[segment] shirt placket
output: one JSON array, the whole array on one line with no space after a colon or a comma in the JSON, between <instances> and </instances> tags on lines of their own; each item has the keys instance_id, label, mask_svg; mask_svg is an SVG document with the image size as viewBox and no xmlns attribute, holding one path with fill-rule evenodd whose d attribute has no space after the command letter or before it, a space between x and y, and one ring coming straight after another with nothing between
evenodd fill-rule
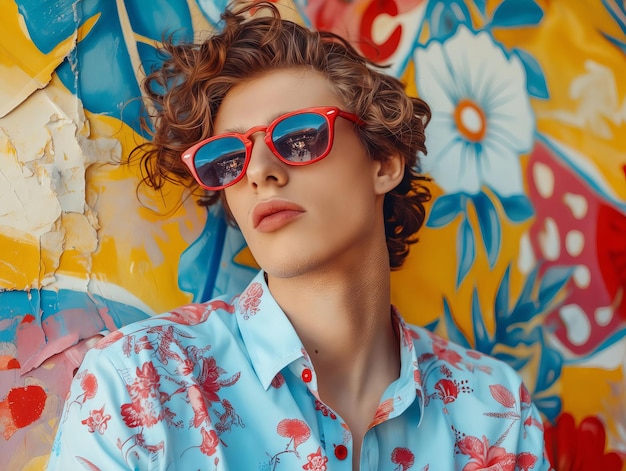
<instances>
[{"instance_id":1,"label":"shirt placket","mask_svg":"<svg viewBox=\"0 0 626 471\"><path fill-rule=\"evenodd\" d=\"M311 397L320 429L320 439L324 447L324 453L327 459L327 469L342 471L352 471L352 465L353 443L351 433L339 415L320 400L318 392L317 378L314 370L310 362L303 358L301 361L294 362L290 366L291 371L299 378L307 389Z\"/></svg>"}]
</instances>

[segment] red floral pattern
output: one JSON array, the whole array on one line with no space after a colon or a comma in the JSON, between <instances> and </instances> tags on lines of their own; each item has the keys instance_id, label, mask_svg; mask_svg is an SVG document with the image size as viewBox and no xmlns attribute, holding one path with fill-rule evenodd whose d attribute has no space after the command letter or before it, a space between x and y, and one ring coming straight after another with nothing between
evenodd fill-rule
<instances>
[{"instance_id":1,"label":"red floral pattern","mask_svg":"<svg viewBox=\"0 0 626 471\"><path fill-rule=\"evenodd\" d=\"M102 435L105 431L107 427L107 422L111 419L111 415L107 414L104 414L104 406L97 410L92 410L89 417L81 421L82 424L87 425L89 433L97 432Z\"/></svg>"},{"instance_id":2,"label":"red floral pattern","mask_svg":"<svg viewBox=\"0 0 626 471\"><path fill-rule=\"evenodd\" d=\"M281 387L285 382L284 376L282 374L278 373L274 378L271 383L271 386L277 389Z\"/></svg>"},{"instance_id":3,"label":"red floral pattern","mask_svg":"<svg viewBox=\"0 0 626 471\"><path fill-rule=\"evenodd\" d=\"M459 388L456 382L449 379L445 378L438 381L435 385L439 398L443 400L444 404L447 404L454 401L458 396L459 392Z\"/></svg>"},{"instance_id":4,"label":"red floral pattern","mask_svg":"<svg viewBox=\"0 0 626 471\"><path fill-rule=\"evenodd\" d=\"M505 387L499 384L496 384L488 386L492 395L499 403L508 408L512 408L516 406L516 401L514 395Z\"/></svg>"},{"instance_id":5,"label":"red floral pattern","mask_svg":"<svg viewBox=\"0 0 626 471\"><path fill-rule=\"evenodd\" d=\"M252 282L249 286L241 295L238 303L238 307L243 316L244 319L248 319L249 317L254 315L258 312L261 300L261 296L263 295L263 289L260 283L256 283Z\"/></svg>"},{"instance_id":6,"label":"red floral pattern","mask_svg":"<svg viewBox=\"0 0 626 471\"><path fill-rule=\"evenodd\" d=\"M204 423L210 424L210 419L208 410L200 389L197 385L192 385L187 392L188 394L189 403L192 408L194 416L192 423L194 427L198 427Z\"/></svg>"},{"instance_id":7,"label":"red floral pattern","mask_svg":"<svg viewBox=\"0 0 626 471\"><path fill-rule=\"evenodd\" d=\"M516 455L512 453L508 453L504 448L497 446L491 446L488 439L484 436L480 439L472 436L466 436L457 443L460 453L470 456L470 461L463 469L463 471L475 471L487 469L506 471L514 471L516 463Z\"/></svg>"},{"instance_id":8,"label":"red floral pattern","mask_svg":"<svg viewBox=\"0 0 626 471\"><path fill-rule=\"evenodd\" d=\"M391 462L395 464L400 465L395 469L398 471L406 471L413 466L415 457L413 453L408 448L397 447L392 451L391 458Z\"/></svg>"},{"instance_id":9,"label":"red floral pattern","mask_svg":"<svg viewBox=\"0 0 626 471\"><path fill-rule=\"evenodd\" d=\"M445 339L441 338L429 333L430 336L433 342L432 351L424 353L419 357L419 361L428 361L437 360L442 361L458 369L459 369L463 366L471 365L471 363L464 361L460 352L455 349L448 348L449 342Z\"/></svg>"},{"instance_id":10,"label":"red floral pattern","mask_svg":"<svg viewBox=\"0 0 626 471\"><path fill-rule=\"evenodd\" d=\"M281 311L260 310L264 296L270 296L259 277L233 305L218 301L179 309L171 314L129 326L99 343L105 348L90 352L75 378L63 415L59 443L50 457L50 469L116 469L122 461L131 469L142 469L145 464L165 468L196 469L201 461L211 469L254 469L258 471L327 471L336 467L339 460L354 455L349 424L323 401L314 388L316 372L304 348ZM377 460L366 464L371 469L406 471L437 469L547 470L548 465L540 448L542 425L527 389L503 364L446 341L419 328L408 328L396 312L393 316L401 342L401 377L387 388L370 423L370 432L386 439L364 442L361 460ZM302 369L309 369L311 382L303 382ZM262 316L262 322L249 322L251 315ZM367 450L368 443L377 443L378 450ZM453 430L435 436L433 430Z\"/></svg>"},{"instance_id":11,"label":"red floral pattern","mask_svg":"<svg viewBox=\"0 0 626 471\"><path fill-rule=\"evenodd\" d=\"M309 471L327 471L328 458L322 455L321 447L318 447L317 452L307 455L307 463L302 466L302 469Z\"/></svg>"},{"instance_id":12,"label":"red floral pattern","mask_svg":"<svg viewBox=\"0 0 626 471\"><path fill-rule=\"evenodd\" d=\"M86 373L80 376L80 385L84 392L82 399L82 403L89 399L92 399L95 395L98 387L97 378L92 374Z\"/></svg>"},{"instance_id":13,"label":"red floral pattern","mask_svg":"<svg viewBox=\"0 0 626 471\"><path fill-rule=\"evenodd\" d=\"M216 452L216 448L219 442L219 439L215 430L208 431L202 427L201 431L202 437L202 443L200 449L202 453L208 456L212 456Z\"/></svg>"},{"instance_id":14,"label":"red floral pattern","mask_svg":"<svg viewBox=\"0 0 626 471\"><path fill-rule=\"evenodd\" d=\"M297 419L283 419L278 423L277 432L280 436L291 439L287 446L288 447L292 442L294 451L297 451L297 447L310 438L310 428L304 421Z\"/></svg>"},{"instance_id":15,"label":"red floral pattern","mask_svg":"<svg viewBox=\"0 0 626 471\"><path fill-rule=\"evenodd\" d=\"M374 417L369 427L373 427L387 420L389 416L394 410L394 401L391 397L381 402L378 407Z\"/></svg>"},{"instance_id":16,"label":"red floral pattern","mask_svg":"<svg viewBox=\"0 0 626 471\"><path fill-rule=\"evenodd\" d=\"M197 325L206 322L210 314L216 310L223 310L230 313L234 313L234 309L233 305L219 300L215 300L202 304L187 305L183 308L175 309L168 314L162 317L164 318L181 325Z\"/></svg>"},{"instance_id":17,"label":"red floral pattern","mask_svg":"<svg viewBox=\"0 0 626 471\"><path fill-rule=\"evenodd\" d=\"M315 399L315 409L319 411L323 414L324 417L329 417L333 420L336 420L337 418L336 414L328 407L322 402L318 399Z\"/></svg>"},{"instance_id":18,"label":"red floral pattern","mask_svg":"<svg viewBox=\"0 0 626 471\"><path fill-rule=\"evenodd\" d=\"M160 383L160 376L151 362L145 362L141 367L136 369L136 377L133 383L126 388L129 392L132 402L121 405L121 414L126 425L131 428L140 427L151 427L162 420L171 418L172 414L167 407L162 407L162 396L159 389Z\"/></svg>"},{"instance_id":19,"label":"red floral pattern","mask_svg":"<svg viewBox=\"0 0 626 471\"><path fill-rule=\"evenodd\" d=\"M200 387L204 397L211 402L216 402L220 401L218 393L222 387L229 387L236 383L239 378L239 373L236 374L227 379L220 379L221 376L226 373L225 370L219 367L214 357L209 357L200 359L201 367L201 371L199 377Z\"/></svg>"}]
</instances>

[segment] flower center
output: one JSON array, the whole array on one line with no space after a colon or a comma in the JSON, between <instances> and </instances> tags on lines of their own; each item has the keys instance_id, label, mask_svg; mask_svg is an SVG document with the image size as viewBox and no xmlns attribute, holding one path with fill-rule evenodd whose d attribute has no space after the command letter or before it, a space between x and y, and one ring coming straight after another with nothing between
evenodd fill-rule
<instances>
[{"instance_id":1,"label":"flower center","mask_svg":"<svg viewBox=\"0 0 626 471\"><path fill-rule=\"evenodd\" d=\"M476 103L469 99L465 98L459 101L454 112L454 117L456 125L461 135L470 141L477 142L482 140L486 134L487 124L485 113Z\"/></svg>"}]
</instances>

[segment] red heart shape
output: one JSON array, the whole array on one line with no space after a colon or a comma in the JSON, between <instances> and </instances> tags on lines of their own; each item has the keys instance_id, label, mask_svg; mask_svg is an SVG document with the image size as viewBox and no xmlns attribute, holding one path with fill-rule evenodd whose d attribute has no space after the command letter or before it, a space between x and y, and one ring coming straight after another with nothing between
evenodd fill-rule
<instances>
[{"instance_id":1,"label":"red heart shape","mask_svg":"<svg viewBox=\"0 0 626 471\"><path fill-rule=\"evenodd\" d=\"M34 385L32 386L13 388L8 395L7 400L14 424L18 428L26 427L40 418L43 412L47 395L42 387Z\"/></svg>"}]
</instances>

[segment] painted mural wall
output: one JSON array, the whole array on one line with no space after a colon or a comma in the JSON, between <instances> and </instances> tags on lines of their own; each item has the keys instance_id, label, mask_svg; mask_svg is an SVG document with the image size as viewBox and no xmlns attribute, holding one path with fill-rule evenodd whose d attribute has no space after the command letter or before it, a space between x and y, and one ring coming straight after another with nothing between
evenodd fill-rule
<instances>
[{"instance_id":1,"label":"painted mural wall","mask_svg":"<svg viewBox=\"0 0 626 471\"><path fill-rule=\"evenodd\" d=\"M343 34L368 57L391 66L387 71L404 80L410 93L423 97L435 110L428 131L424 170L434 178L427 223L404 268L392 275L393 300L410 322L425 325L452 340L495 356L513 365L523 376L545 420L548 453L559 470L626 470L626 3L615 0L285 0L284 14L307 25ZM72 375L100 333L177 306L242 288L258 269L238 232L225 224L219 207L209 211L196 205L193 197L172 186L157 194L140 185L141 169L124 161L132 148L144 139L139 128L141 79L160 60L155 48L166 33L188 42L217 27L225 0L0 0L0 461L11 470L44 469ZM452 383L439 393L452 401L459 392Z\"/></svg>"}]
</instances>

